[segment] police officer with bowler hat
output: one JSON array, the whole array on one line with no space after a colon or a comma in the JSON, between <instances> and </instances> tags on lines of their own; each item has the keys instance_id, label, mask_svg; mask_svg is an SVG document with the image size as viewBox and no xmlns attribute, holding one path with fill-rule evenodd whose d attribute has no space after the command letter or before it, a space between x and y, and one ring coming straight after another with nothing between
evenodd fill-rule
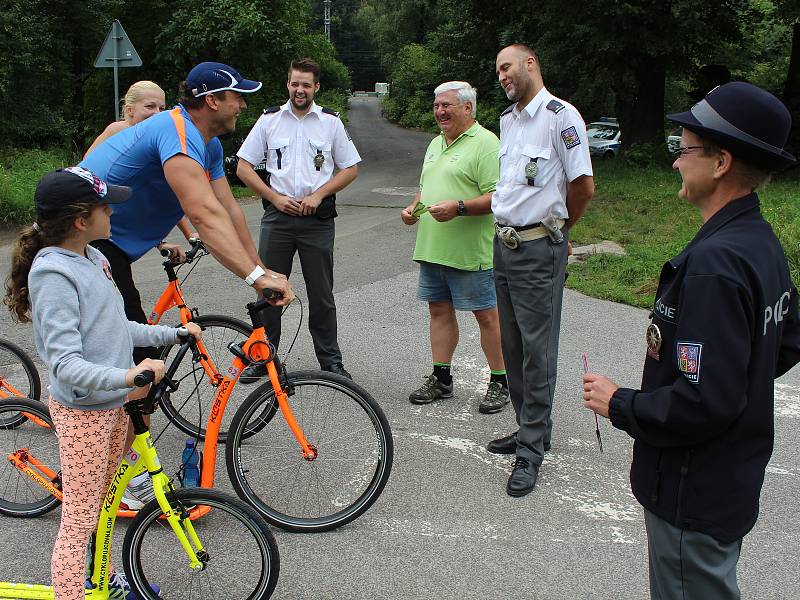
<instances>
[{"instance_id":1,"label":"police officer with bowler hat","mask_svg":"<svg viewBox=\"0 0 800 600\"><path fill-rule=\"evenodd\" d=\"M651 598L661 600L740 599L735 573L743 538L753 527L758 515L760 493L774 441L774 380L800 361L800 331L797 295L781 245L762 215L756 188L766 183L771 173L796 161L784 148L791 128L791 114L776 97L749 83L731 82L716 88L687 112L668 115L668 119L684 127L674 166L683 178L679 196L698 208L704 224L686 248L663 266L646 337L646 354L641 389L622 388L606 377L592 373L584 375L584 406L603 416L634 439L631 485L634 495L643 506L648 539Z\"/></svg>"}]
</instances>

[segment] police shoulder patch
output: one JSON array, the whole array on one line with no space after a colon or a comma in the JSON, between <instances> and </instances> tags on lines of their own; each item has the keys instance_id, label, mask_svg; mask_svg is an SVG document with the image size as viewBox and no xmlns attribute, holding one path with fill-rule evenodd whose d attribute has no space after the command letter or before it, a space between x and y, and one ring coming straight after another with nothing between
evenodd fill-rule
<instances>
[{"instance_id":1,"label":"police shoulder patch","mask_svg":"<svg viewBox=\"0 0 800 600\"><path fill-rule=\"evenodd\" d=\"M676 345L676 355L678 368L690 383L697 384L700 382L701 360L703 344L698 342L678 341Z\"/></svg>"},{"instance_id":2,"label":"police shoulder patch","mask_svg":"<svg viewBox=\"0 0 800 600\"><path fill-rule=\"evenodd\" d=\"M339 113L338 112L328 108L322 107L321 110L323 113L338 117L339 117Z\"/></svg>"},{"instance_id":3,"label":"police shoulder patch","mask_svg":"<svg viewBox=\"0 0 800 600\"><path fill-rule=\"evenodd\" d=\"M546 106L547 109L557 114L565 108L564 104L553 98Z\"/></svg>"},{"instance_id":4,"label":"police shoulder patch","mask_svg":"<svg viewBox=\"0 0 800 600\"><path fill-rule=\"evenodd\" d=\"M573 126L561 131L561 137L567 149L570 149L580 144L581 143L580 138L577 131L575 126Z\"/></svg>"},{"instance_id":5,"label":"police shoulder patch","mask_svg":"<svg viewBox=\"0 0 800 600\"><path fill-rule=\"evenodd\" d=\"M270 114L279 112L281 107L279 106L274 106L266 108L263 110L263 114Z\"/></svg>"}]
</instances>

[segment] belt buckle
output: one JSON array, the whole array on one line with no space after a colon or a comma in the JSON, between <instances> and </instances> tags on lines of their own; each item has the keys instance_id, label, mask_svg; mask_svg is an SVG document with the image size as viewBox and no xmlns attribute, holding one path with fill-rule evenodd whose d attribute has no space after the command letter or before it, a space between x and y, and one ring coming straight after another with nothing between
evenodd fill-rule
<instances>
[{"instance_id":1,"label":"belt buckle","mask_svg":"<svg viewBox=\"0 0 800 600\"><path fill-rule=\"evenodd\" d=\"M497 223L495 226L497 234L503 244L508 248L513 250L519 248L521 241L522 241L519 235L513 227L507 226L501 226Z\"/></svg>"}]
</instances>

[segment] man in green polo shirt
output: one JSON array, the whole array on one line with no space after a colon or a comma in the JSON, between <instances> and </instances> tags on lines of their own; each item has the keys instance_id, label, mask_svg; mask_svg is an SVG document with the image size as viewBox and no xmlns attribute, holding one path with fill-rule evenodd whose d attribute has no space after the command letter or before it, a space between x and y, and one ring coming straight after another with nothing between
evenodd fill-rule
<instances>
[{"instance_id":1,"label":"man in green polo shirt","mask_svg":"<svg viewBox=\"0 0 800 600\"><path fill-rule=\"evenodd\" d=\"M500 333L492 266L494 228L490 202L499 176L498 138L475 121L476 91L468 83L455 81L441 84L434 91L434 115L442 133L430 143L425 155L420 180L420 190L412 203L401 212L401 219L408 225L419 223L413 259L420 264L418 299L428 302L430 315L430 334L433 370L421 387L410 394L409 400L415 404L426 404L439 399L453 397L453 386L450 365L459 337L455 310L473 312L479 325L482 347L491 372L488 390L478 409L484 413L498 412L509 402L509 395L500 341Z\"/></svg>"}]
</instances>

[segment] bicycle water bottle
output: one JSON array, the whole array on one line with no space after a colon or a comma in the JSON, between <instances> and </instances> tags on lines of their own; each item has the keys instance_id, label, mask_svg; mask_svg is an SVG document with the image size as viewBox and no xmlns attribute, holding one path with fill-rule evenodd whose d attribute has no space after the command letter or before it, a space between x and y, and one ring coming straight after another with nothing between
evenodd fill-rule
<instances>
[{"instance_id":1,"label":"bicycle water bottle","mask_svg":"<svg viewBox=\"0 0 800 600\"><path fill-rule=\"evenodd\" d=\"M182 487L195 487L199 486L200 475L199 468L199 452L196 447L196 440L190 437L186 442L182 455L183 471L181 479Z\"/></svg>"}]
</instances>

